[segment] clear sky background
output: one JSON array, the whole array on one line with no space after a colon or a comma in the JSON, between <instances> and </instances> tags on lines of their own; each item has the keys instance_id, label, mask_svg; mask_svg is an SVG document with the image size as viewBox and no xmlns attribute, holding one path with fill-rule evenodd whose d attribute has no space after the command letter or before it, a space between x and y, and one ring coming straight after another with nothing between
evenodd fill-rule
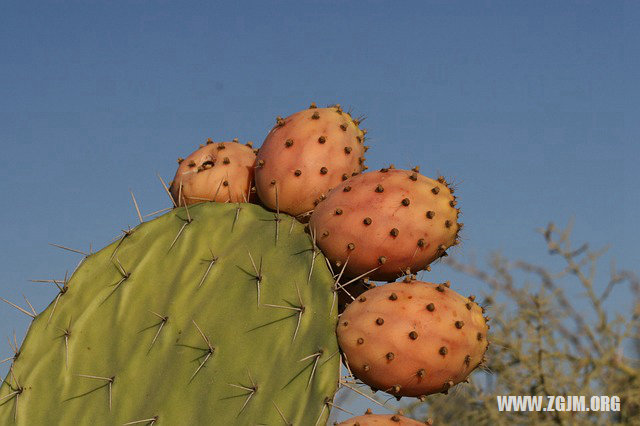
<instances>
[{"instance_id":1,"label":"clear sky background","mask_svg":"<svg viewBox=\"0 0 640 426\"><path fill-rule=\"evenodd\" d=\"M186 156L207 138L262 142L277 115L287 116L314 101L320 104L338 103L368 117L364 124L371 136L367 162L373 170L393 162L398 167L420 166L423 174L434 177L441 173L457 182L465 229L463 246L454 252L462 260L473 254L482 259L497 249L509 257L545 261L545 245L534 230L553 220L563 225L574 216L576 242L588 241L595 247L612 244L607 259L615 258L619 266L639 271L640 203L640 111L638 75L640 67L640 3L631 1L349 1L266 1L188 2L142 1L114 2L5 2L0 13L0 224L0 295L21 303L23 292L40 311L56 296L56 289L27 282L35 278L61 278L81 257L48 246L53 242L84 250L102 247L125 227L138 223L128 190L133 190L145 214L169 205L155 173L171 180L178 156ZM0 337L25 333L29 318L7 305L0 306ZM630 303L622 292L612 303L612 309L628 314ZM446 279L448 270L436 267L427 279ZM0 359L12 355L9 345L0 343ZM474 283L456 282L463 293L473 290Z\"/></svg>"}]
</instances>

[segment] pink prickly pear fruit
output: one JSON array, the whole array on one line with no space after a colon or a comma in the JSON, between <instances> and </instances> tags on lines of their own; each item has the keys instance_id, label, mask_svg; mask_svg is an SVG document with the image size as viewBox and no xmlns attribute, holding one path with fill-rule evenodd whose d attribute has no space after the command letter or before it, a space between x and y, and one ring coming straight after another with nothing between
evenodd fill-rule
<instances>
[{"instance_id":1,"label":"pink prickly pear fruit","mask_svg":"<svg viewBox=\"0 0 640 426\"><path fill-rule=\"evenodd\" d=\"M330 189L349 177L364 170L364 140L366 131L359 128L359 121L341 109L339 105L327 108L316 108L313 103L310 108L296 113L284 119L278 117L275 125L266 138L257 155L255 176L258 196L265 206L297 216L310 212L320 200L324 198Z\"/></svg>"},{"instance_id":2,"label":"pink prickly pear fruit","mask_svg":"<svg viewBox=\"0 0 640 426\"><path fill-rule=\"evenodd\" d=\"M439 392L447 392L449 388L466 379L472 371L482 363L488 344L488 318L483 317L483 309L474 300L474 296L465 297L450 289L449 283L437 284L411 280L376 287L367 291L347 307L341 316L337 329L339 345L351 370L356 377L373 388L387 392L397 397L406 396L420 397Z\"/></svg>"},{"instance_id":3,"label":"pink prickly pear fruit","mask_svg":"<svg viewBox=\"0 0 640 426\"><path fill-rule=\"evenodd\" d=\"M457 235L463 224L457 222L459 211L453 191L443 177L434 180L418 174L417 168L410 171L390 168L354 176L333 189L324 201L317 206L311 217L310 226L319 247L325 255L339 270L344 267L343 277L356 277L371 271L369 277L374 280L393 280L402 275L427 268L430 263L446 254L446 250L457 243Z\"/></svg>"},{"instance_id":4,"label":"pink prickly pear fruit","mask_svg":"<svg viewBox=\"0 0 640 426\"><path fill-rule=\"evenodd\" d=\"M354 417L338 424L338 426L418 426L433 425L431 421L422 422L397 414L392 415L388 414L380 415L382 414L365 414L365 415Z\"/></svg>"},{"instance_id":5,"label":"pink prickly pear fruit","mask_svg":"<svg viewBox=\"0 0 640 426\"><path fill-rule=\"evenodd\" d=\"M170 192L174 201L180 206L193 204L206 201L227 202L249 202L254 175L255 154L250 143L246 145L239 144L236 139L232 142L214 142L209 138L206 143L187 157L178 159L179 166L170 187Z\"/></svg>"}]
</instances>

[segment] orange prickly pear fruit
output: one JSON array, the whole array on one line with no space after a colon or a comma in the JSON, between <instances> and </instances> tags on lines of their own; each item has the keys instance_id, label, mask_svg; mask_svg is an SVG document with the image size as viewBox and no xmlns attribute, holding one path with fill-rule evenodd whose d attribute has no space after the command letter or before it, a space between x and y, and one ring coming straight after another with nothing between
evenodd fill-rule
<instances>
[{"instance_id":1,"label":"orange prickly pear fruit","mask_svg":"<svg viewBox=\"0 0 640 426\"><path fill-rule=\"evenodd\" d=\"M178 159L179 166L170 188L170 192L173 199L178 206L189 205L205 201L228 202L248 202L251 195L251 189L253 184L255 155L251 147L235 142L214 142L209 139L206 143L187 157Z\"/></svg>"},{"instance_id":2,"label":"orange prickly pear fruit","mask_svg":"<svg viewBox=\"0 0 640 426\"><path fill-rule=\"evenodd\" d=\"M447 392L449 388L466 379L472 371L482 363L484 354L489 344L487 338L488 326L481 307L474 300L474 296L464 297L450 288L448 283L439 284L410 280L380 286L364 292L344 310L340 318L337 330L339 344L351 370L356 377L373 388L385 391L397 397L406 396L418 397L440 392Z\"/></svg>"},{"instance_id":3,"label":"orange prickly pear fruit","mask_svg":"<svg viewBox=\"0 0 640 426\"><path fill-rule=\"evenodd\" d=\"M315 205L326 196L329 190L348 178L364 169L364 144L365 131L360 129L358 120L353 118L338 105L326 108L316 108L313 103L311 108L297 112L286 118L277 117L276 124L267 136L257 155L255 176L257 192L260 199L267 207L296 216L304 215L314 209Z\"/></svg>"},{"instance_id":4,"label":"orange prickly pear fruit","mask_svg":"<svg viewBox=\"0 0 640 426\"><path fill-rule=\"evenodd\" d=\"M360 174L348 179L333 189L324 201L317 206L310 219L310 228L315 235L318 246L334 265L345 268L343 277L356 277L366 273L373 280L394 280L400 276L427 268L430 263L446 254L446 250L457 242L458 233L462 226L457 220L459 213L453 191L442 177L435 180L420 175L417 171L390 169Z\"/></svg>"}]
</instances>

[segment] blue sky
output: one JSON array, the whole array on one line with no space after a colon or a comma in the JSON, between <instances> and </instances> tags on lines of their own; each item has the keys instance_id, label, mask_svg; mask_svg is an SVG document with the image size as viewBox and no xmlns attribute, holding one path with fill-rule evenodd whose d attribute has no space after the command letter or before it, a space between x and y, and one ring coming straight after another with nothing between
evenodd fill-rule
<instances>
[{"instance_id":1,"label":"blue sky","mask_svg":"<svg viewBox=\"0 0 640 426\"><path fill-rule=\"evenodd\" d=\"M171 2L161 1L99 2L58 1L5 3L0 19L0 161L2 197L0 247L0 294L18 302L24 293L40 311L55 297L55 291L28 282L28 278L61 278L80 258L47 245L52 242L85 250L102 247L124 227L137 221L128 191L133 190L145 214L169 205L155 174L171 179L178 156L185 156L207 138L261 142L278 115L289 115L314 101L319 104L340 103L365 116L371 143L367 162L372 169L394 162L398 168L419 165L426 176L446 175L457 182L465 229L463 246L455 252L463 260L472 254L481 259L497 249L509 257L546 262L544 243L534 230L552 220L562 224L575 217L575 242L589 241L594 247L611 244L609 255L619 266L637 270L639 260L640 173L638 56L640 8L636 2L468 1L375 1ZM0 307L0 336L25 333L28 318L6 305ZM628 313L629 302L622 294L612 302L615 310ZM425 278L446 279L448 271L441 268ZM462 292L472 291L475 283L459 282ZM11 355L8 345L0 345L0 358Z\"/></svg>"}]
</instances>

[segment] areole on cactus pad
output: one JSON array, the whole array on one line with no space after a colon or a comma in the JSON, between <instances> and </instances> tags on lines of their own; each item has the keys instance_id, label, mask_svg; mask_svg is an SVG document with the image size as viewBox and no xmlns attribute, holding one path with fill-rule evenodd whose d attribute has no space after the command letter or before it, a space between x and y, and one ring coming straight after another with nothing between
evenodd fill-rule
<instances>
[{"instance_id":1,"label":"areole on cactus pad","mask_svg":"<svg viewBox=\"0 0 640 426\"><path fill-rule=\"evenodd\" d=\"M340 357L335 335L336 313L333 309L333 280L322 256L314 252L311 240L300 223L285 214L279 217L254 204L203 203L187 208L179 208L124 234L120 240L89 256L65 284L57 299L35 318L0 390L0 423L28 425L53 424L91 424L98 425L137 424L194 425L215 424L323 424L328 416L328 405L338 385Z\"/></svg>"}]
</instances>

